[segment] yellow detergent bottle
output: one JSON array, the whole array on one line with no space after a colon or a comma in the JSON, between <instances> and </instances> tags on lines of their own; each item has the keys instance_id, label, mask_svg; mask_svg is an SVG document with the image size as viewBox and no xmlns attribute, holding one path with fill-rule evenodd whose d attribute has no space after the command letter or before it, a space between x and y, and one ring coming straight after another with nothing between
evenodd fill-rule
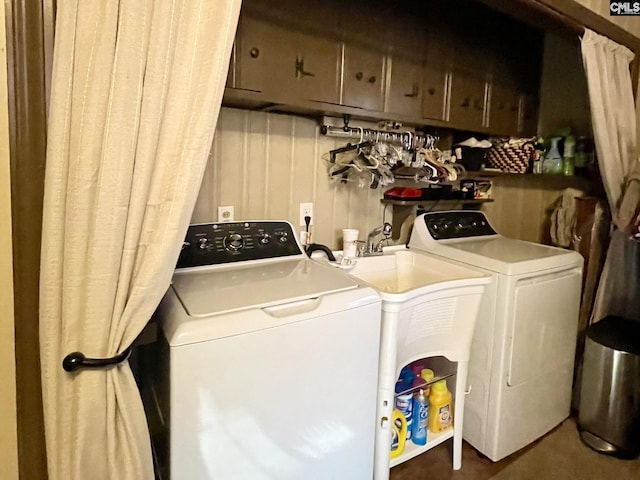
<instances>
[{"instance_id":1,"label":"yellow detergent bottle","mask_svg":"<svg viewBox=\"0 0 640 480\"><path fill-rule=\"evenodd\" d=\"M434 380L434 374L433 370L429 369L422 369L420 375L423 380L428 383ZM431 385L427 385L425 388L425 395L429 396L430 392L430 389Z\"/></svg>"},{"instance_id":2,"label":"yellow detergent bottle","mask_svg":"<svg viewBox=\"0 0 640 480\"><path fill-rule=\"evenodd\" d=\"M403 452L405 445L407 433L407 422L404 414L397 409L394 409L392 417L392 437L391 450L390 454L391 458L396 458Z\"/></svg>"},{"instance_id":3,"label":"yellow detergent bottle","mask_svg":"<svg viewBox=\"0 0 640 480\"><path fill-rule=\"evenodd\" d=\"M439 433L452 427L453 425L453 409L451 393L448 390L446 380L441 380L431 385L431 389L429 397L429 406L428 429L434 433Z\"/></svg>"}]
</instances>

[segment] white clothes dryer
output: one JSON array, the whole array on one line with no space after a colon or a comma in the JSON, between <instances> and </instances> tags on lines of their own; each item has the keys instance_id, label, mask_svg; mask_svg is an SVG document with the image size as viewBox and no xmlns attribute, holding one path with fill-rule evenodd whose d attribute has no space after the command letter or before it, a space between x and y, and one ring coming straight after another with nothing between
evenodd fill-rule
<instances>
[{"instance_id":1,"label":"white clothes dryer","mask_svg":"<svg viewBox=\"0 0 640 480\"><path fill-rule=\"evenodd\" d=\"M372 288L362 286L336 268L308 259L296 239L291 225L286 222L213 223L190 226L172 283L155 315L162 333L154 378L155 401L168 432L168 460L171 480L217 479L275 480L298 479L372 479L373 468L380 327L380 298Z\"/></svg>"},{"instance_id":2,"label":"white clothes dryer","mask_svg":"<svg viewBox=\"0 0 640 480\"><path fill-rule=\"evenodd\" d=\"M486 289L480 308L471 346L468 377L470 391L466 399L463 438L491 460L498 461L532 442L555 427L569 416L571 398L583 260L577 252L504 237L496 233L483 213L478 211L449 211L422 214L416 218L408 247L435 255L457 264L471 266L491 274L493 279Z\"/></svg>"}]
</instances>

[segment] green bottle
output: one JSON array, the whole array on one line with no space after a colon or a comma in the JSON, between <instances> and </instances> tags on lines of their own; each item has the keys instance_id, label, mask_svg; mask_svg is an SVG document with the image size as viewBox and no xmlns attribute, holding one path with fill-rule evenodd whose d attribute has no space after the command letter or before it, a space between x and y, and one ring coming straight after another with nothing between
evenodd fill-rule
<instances>
[{"instance_id":1,"label":"green bottle","mask_svg":"<svg viewBox=\"0 0 640 480\"><path fill-rule=\"evenodd\" d=\"M575 171L575 153L576 141L574 135L568 134L565 138L563 157L563 174L567 176L574 175Z\"/></svg>"}]
</instances>

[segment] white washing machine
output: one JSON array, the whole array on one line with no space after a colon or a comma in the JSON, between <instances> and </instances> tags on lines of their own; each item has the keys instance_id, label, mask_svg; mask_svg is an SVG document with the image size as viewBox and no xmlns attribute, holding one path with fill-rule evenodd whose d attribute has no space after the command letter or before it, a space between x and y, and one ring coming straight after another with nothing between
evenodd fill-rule
<instances>
[{"instance_id":1,"label":"white washing machine","mask_svg":"<svg viewBox=\"0 0 640 480\"><path fill-rule=\"evenodd\" d=\"M408 248L423 251L462 265L468 265L491 274L493 281L488 285L481 303L471 347L468 376L470 391L466 399L463 438L491 460L498 461L532 442L556 426L569 416L580 296L583 259L577 252L503 237L492 228L483 213L478 211L450 211L423 214L416 218Z\"/></svg>"},{"instance_id":2,"label":"white washing machine","mask_svg":"<svg viewBox=\"0 0 640 480\"><path fill-rule=\"evenodd\" d=\"M248 480L323 479L372 479L373 469L381 301L373 289L362 286L335 268L306 258L288 222L262 222L218 223L190 226L172 283L155 315L163 333L153 388L156 403L168 429L168 457L170 480L239 479Z\"/></svg>"}]
</instances>

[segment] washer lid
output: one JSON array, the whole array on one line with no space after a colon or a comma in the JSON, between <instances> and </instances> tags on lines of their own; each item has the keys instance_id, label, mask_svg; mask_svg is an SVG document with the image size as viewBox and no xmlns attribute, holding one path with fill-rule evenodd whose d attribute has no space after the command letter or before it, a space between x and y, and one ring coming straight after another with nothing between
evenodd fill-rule
<instances>
[{"instance_id":1,"label":"washer lid","mask_svg":"<svg viewBox=\"0 0 640 480\"><path fill-rule=\"evenodd\" d=\"M441 241L431 252L466 263L499 273L510 275L534 272L562 267L576 266L581 264L582 258L577 252L540 244L508 238L497 235L491 237L448 240Z\"/></svg>"},{"instance_id":2,"label":"washer lid","mask_svg":"<svg viewBox=\"0 0 640 480\"><path fill-rule=\"evenodd\" d=\"M409 249L425 251L494 272L509 275L524 274L558 269L580 267L583 262L582 256L577 252L526 241L503 237L495 232L482 212L474 211L427 212L416 218L408 245Z\"/></svg>"},{"instance_id":3,"label":"washer lid","mask_svg":"<svg viewBox=\"0 0 640 480\"><path fill-rule=\"evenodd\" d=\"M274 262L250 266L185 272L178 272L173 276L172 287L187 313L193 317L201 317L250 308L259 308L316 297L335 292L356 288L358 284L353 279L329 266L305 258L295 260Z\"/></svg>"}]
</instances>

